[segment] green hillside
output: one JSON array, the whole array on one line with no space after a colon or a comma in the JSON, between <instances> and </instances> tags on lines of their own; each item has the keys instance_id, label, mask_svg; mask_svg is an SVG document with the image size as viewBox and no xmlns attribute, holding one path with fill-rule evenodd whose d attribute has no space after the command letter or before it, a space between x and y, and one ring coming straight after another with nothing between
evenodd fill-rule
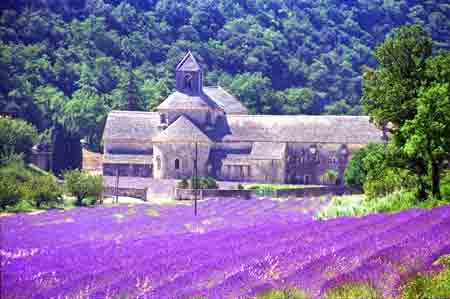
<instances>
[{"instance_id":1,"label":"green hillside","mask_svg":"<svg viewBox=\"0 0 450 299\"><path fill-rule=\"evenodd\" d=\"M12 112L34 123L42 133L47 128L46 137L71 142L78 153L77 140L84 137L93 147L98 146L106 113L112 109L150 110L173 90L173 68L189 48L198 58L206 70L205 84L224 86L240 98L254 113L287 114L360 114L361 70L362 65L376 66L372 55L375 45L381 42L393 28L409 23L420 23L432 35L437 47L450 48L450 4L446 1L423 1L361 0L357 1L241 0L198 0L194 1L144 0L23 0L17 1L7 0L0 3L0 111Z\"/></svg>"}]
</instances>

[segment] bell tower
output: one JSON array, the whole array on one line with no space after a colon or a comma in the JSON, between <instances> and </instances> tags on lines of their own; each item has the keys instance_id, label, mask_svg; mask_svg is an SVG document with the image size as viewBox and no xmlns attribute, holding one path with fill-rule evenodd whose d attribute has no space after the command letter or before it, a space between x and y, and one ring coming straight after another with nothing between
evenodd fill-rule
<instances>
[{"instance_id":1,"label":"bell tower","mask_svg":"<svg viewBox=\"0 0 450 299\"><path fill-rule=\"evenodd\" d=\"M177 66L176 69L176 88L179 92L194 96L200 96L203 91L203 74L201 68L194 57L190 51L189 51Z\"/></svg>"}]
</instances>

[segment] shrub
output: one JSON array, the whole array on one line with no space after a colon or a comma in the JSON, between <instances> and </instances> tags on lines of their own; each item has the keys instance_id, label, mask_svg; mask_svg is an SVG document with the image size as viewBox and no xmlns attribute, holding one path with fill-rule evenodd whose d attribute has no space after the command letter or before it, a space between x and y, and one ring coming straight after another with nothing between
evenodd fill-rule
<instances>
[{"instance_id":1,"label":"shrub","mask_svg":"<svg viewBox=\"0 0 450 299\"><path fill-rule=\"evenodd\" d=\"M202 189L217 189L218 187L217 183L215 179L211 177L191 177L190 181L190 185L189 187L193 189L195 188Z\"/></svg>"},{"instance_id":2,"label":"shrub","mask_svg":"<svg viewBox=\"0 0 450 299\"><path fill-rule=\"evenodd\" d=\"M338 176L338 174L335 170L329 169L322 175L321 179L322 183L327 184L333 185L336 184Z\"/></svg>"},{"instance_id":3,"label":"shrub","mask_svg":"<svg viewBox=\"0 0 450 299\"><path fill-rule=\"evenodd\" d=\"M189 183L187 178L183 178L179 183L178 181L177 188L181 189L185 189L189 188Z\"/></svg>"},{"instance_id":4,"label":"shrub","mask_svg":"<svg viewBox=\"0 0 450 299\"><path fill-rule=\"evenodd\" d=\"M443 178L441 182L441 195L443 200L449 202L450 202L450 171L447 171L443 176Z\"/></svg>"},{"instance_id":5,"label":"shrub","mask_svg":"<svg viewBox=\"0 0 450 299\"><path fill-rule=\"evenodd\" d=\"M358 150L353 153L351 158L347 165L344 175L344 181L346 185L350 186L355 188L362 189L366 179L367 174L367 170L364 166L364 160L370 152L375 150L379 145L371 143L366 147L362 148Z\"/></svg>"},{"instance_id":6,"label":"shrub","mask_svg":"<svg viewBox=\"0 0 450 299\"><path fill-rule=\"evenodd\" d=\"M8 155L6 154L13 152L18 154L22 153L28 155L31 151L32 146L36 143L38 137L38 133L35 127L28 123L20 119L16 119L0 118L0 156Z\"/></svg>"},{"instance_id":7,"label":"shrub","mask_svg":"<svg viewBox=\"0 0 450 299\"><path fill-rule=\"evenodd\" d=\"M367 299L378 299L382 297L374 288L367 284L363 283L347 283L342 285L341 285L331 289L326 292L325 298L330 299L340 299L344 298L349 299L358 299L362 298Z\"/></svg>"},{"instance_id":8,"label":"shrub","mask_svg":"<svg viewBox=\"0 0 450 299\"><path fill-rule=\"evenodd\" d=\"M44 205L51 207L55 204L59 204L63 203L62 196L62 188L59 186L54 177L45 175L43 176L34 176L29 180L19 186L20 192L23 199L32 203L38 208L40 208Z\"/></svg>"},{"instance_id":9,"label":"shrub","mask_svg":"<svg viewBox=\"0 0 450 299\"><path fill-rule=\"evenodd\" d=\"M244 186L242 184L238 184L237 187L238 190L244 190Z\"/></svg>"},{"instance_id":10,"label":"shrub","mask_svg":"<svg viewBox=\"0 0 450 299\"><path fill-rule=\"evenodd\" d=\"M102 194L103 190L103 178L100 176L92 175L88 173L78 169L64 172L64 186L67 191L71 194L76 197L75 205L81 206L83 199L89 196L98 197Z\"/></svg>"},{"instance_id":11,"label":"shrub","mask_svg":"<svg viewBox=\"0 0 450 299\"><path fill-rule=\"evenodd\" d=\"M0 209L5 210L8 206L12 206L16 205L19 201L21 196L19 191L17 187L16 181L11 177L4 176L0 176Z\"/></svg>"}]
</instances>

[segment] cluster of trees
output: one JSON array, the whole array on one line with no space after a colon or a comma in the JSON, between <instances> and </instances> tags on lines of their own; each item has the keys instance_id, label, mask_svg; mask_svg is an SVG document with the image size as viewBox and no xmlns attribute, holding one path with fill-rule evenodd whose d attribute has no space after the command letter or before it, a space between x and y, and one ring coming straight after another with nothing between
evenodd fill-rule
<instances>
[{"instance_id":1,"label":"cluster of trees","mask_svg":"<svg viewBox=\"0 0 450 299\"><path fill-rule=\"evenodd\" d=\"M83 199L89 199L91 204L95 203L100 197L103 191L103 180L101 176L97 176L78 170L70 170L63 172L64 184L61 184L54 175L39 169L35 166L26 163L30 154L32 147L39 141L37 129L30 124L21 119L0 118L0 210L19 211L29 211L33 209L48 208L64 205L63 195L66 194L76 197L75 205L80 206L87 202L83 203Z\"/></svg>"},{"instance_id":2,"label":"cluster of trees","mask_svg":"<svg viewBox=\"0 0 450 299\"><path fill-rule=\"evenodd\" d=\"M365 68L363 79L363 102L365 111L376 125L389 131L389 143L385 145L372 145L356 154L347 171L347 182L351 184L363 184L366 190L382 190L385 194L393 188L418 186L418 198L425 199L430 193L434 199L441 200L441 179L449 169L450 151L450 51L444 50L436 51L431 37L418 24L399 28L381 44L376 49L375 55L378 61L378 68Z\"/></svg>"},{"instance_id":3,"label":"cluster of trees","mask_svg":"<svg viewBox=\"0 0 450 299\"><path fill-rule=\"evenodd\" d=\"M173 89L173 68L188 49L194 52L206 69L206 83L225 86L247 104L253 112L291 114L359 114L362 110L359 100L361 93L361 65L376 66L371 50L392 28L405 23L422 23L444 48L449 44L448 29L450 5L444 1L430 1L406 0L399 1L363 0L358 1L226 0L179 1L163 0L83 0L71 1L29 0L13 1L7 0L0 3L0 111L15 114L33 123L44 136L43 143L55 146L54 164L58 171L80 165L80 141L83 137L93 148L98 148L105 118L110 109L151 110Z\"/></svg>"}]
</instances>

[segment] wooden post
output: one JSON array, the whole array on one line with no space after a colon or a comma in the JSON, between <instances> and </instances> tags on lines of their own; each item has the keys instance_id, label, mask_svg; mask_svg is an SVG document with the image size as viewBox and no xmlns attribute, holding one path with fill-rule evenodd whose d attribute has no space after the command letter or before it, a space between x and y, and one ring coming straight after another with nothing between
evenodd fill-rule
<instances>
[{"instance_id":1,"label":"wooden post","mask_svg":"<svg viewBox=\"0 0 450 299\"><path fill-rule=\"evenodd\" d=\"M115 191L115 202L118 203L119 201L118 196L119 198L119 167L118 167L116 172L116 176Z\"/></svg>"}]
</instances>

